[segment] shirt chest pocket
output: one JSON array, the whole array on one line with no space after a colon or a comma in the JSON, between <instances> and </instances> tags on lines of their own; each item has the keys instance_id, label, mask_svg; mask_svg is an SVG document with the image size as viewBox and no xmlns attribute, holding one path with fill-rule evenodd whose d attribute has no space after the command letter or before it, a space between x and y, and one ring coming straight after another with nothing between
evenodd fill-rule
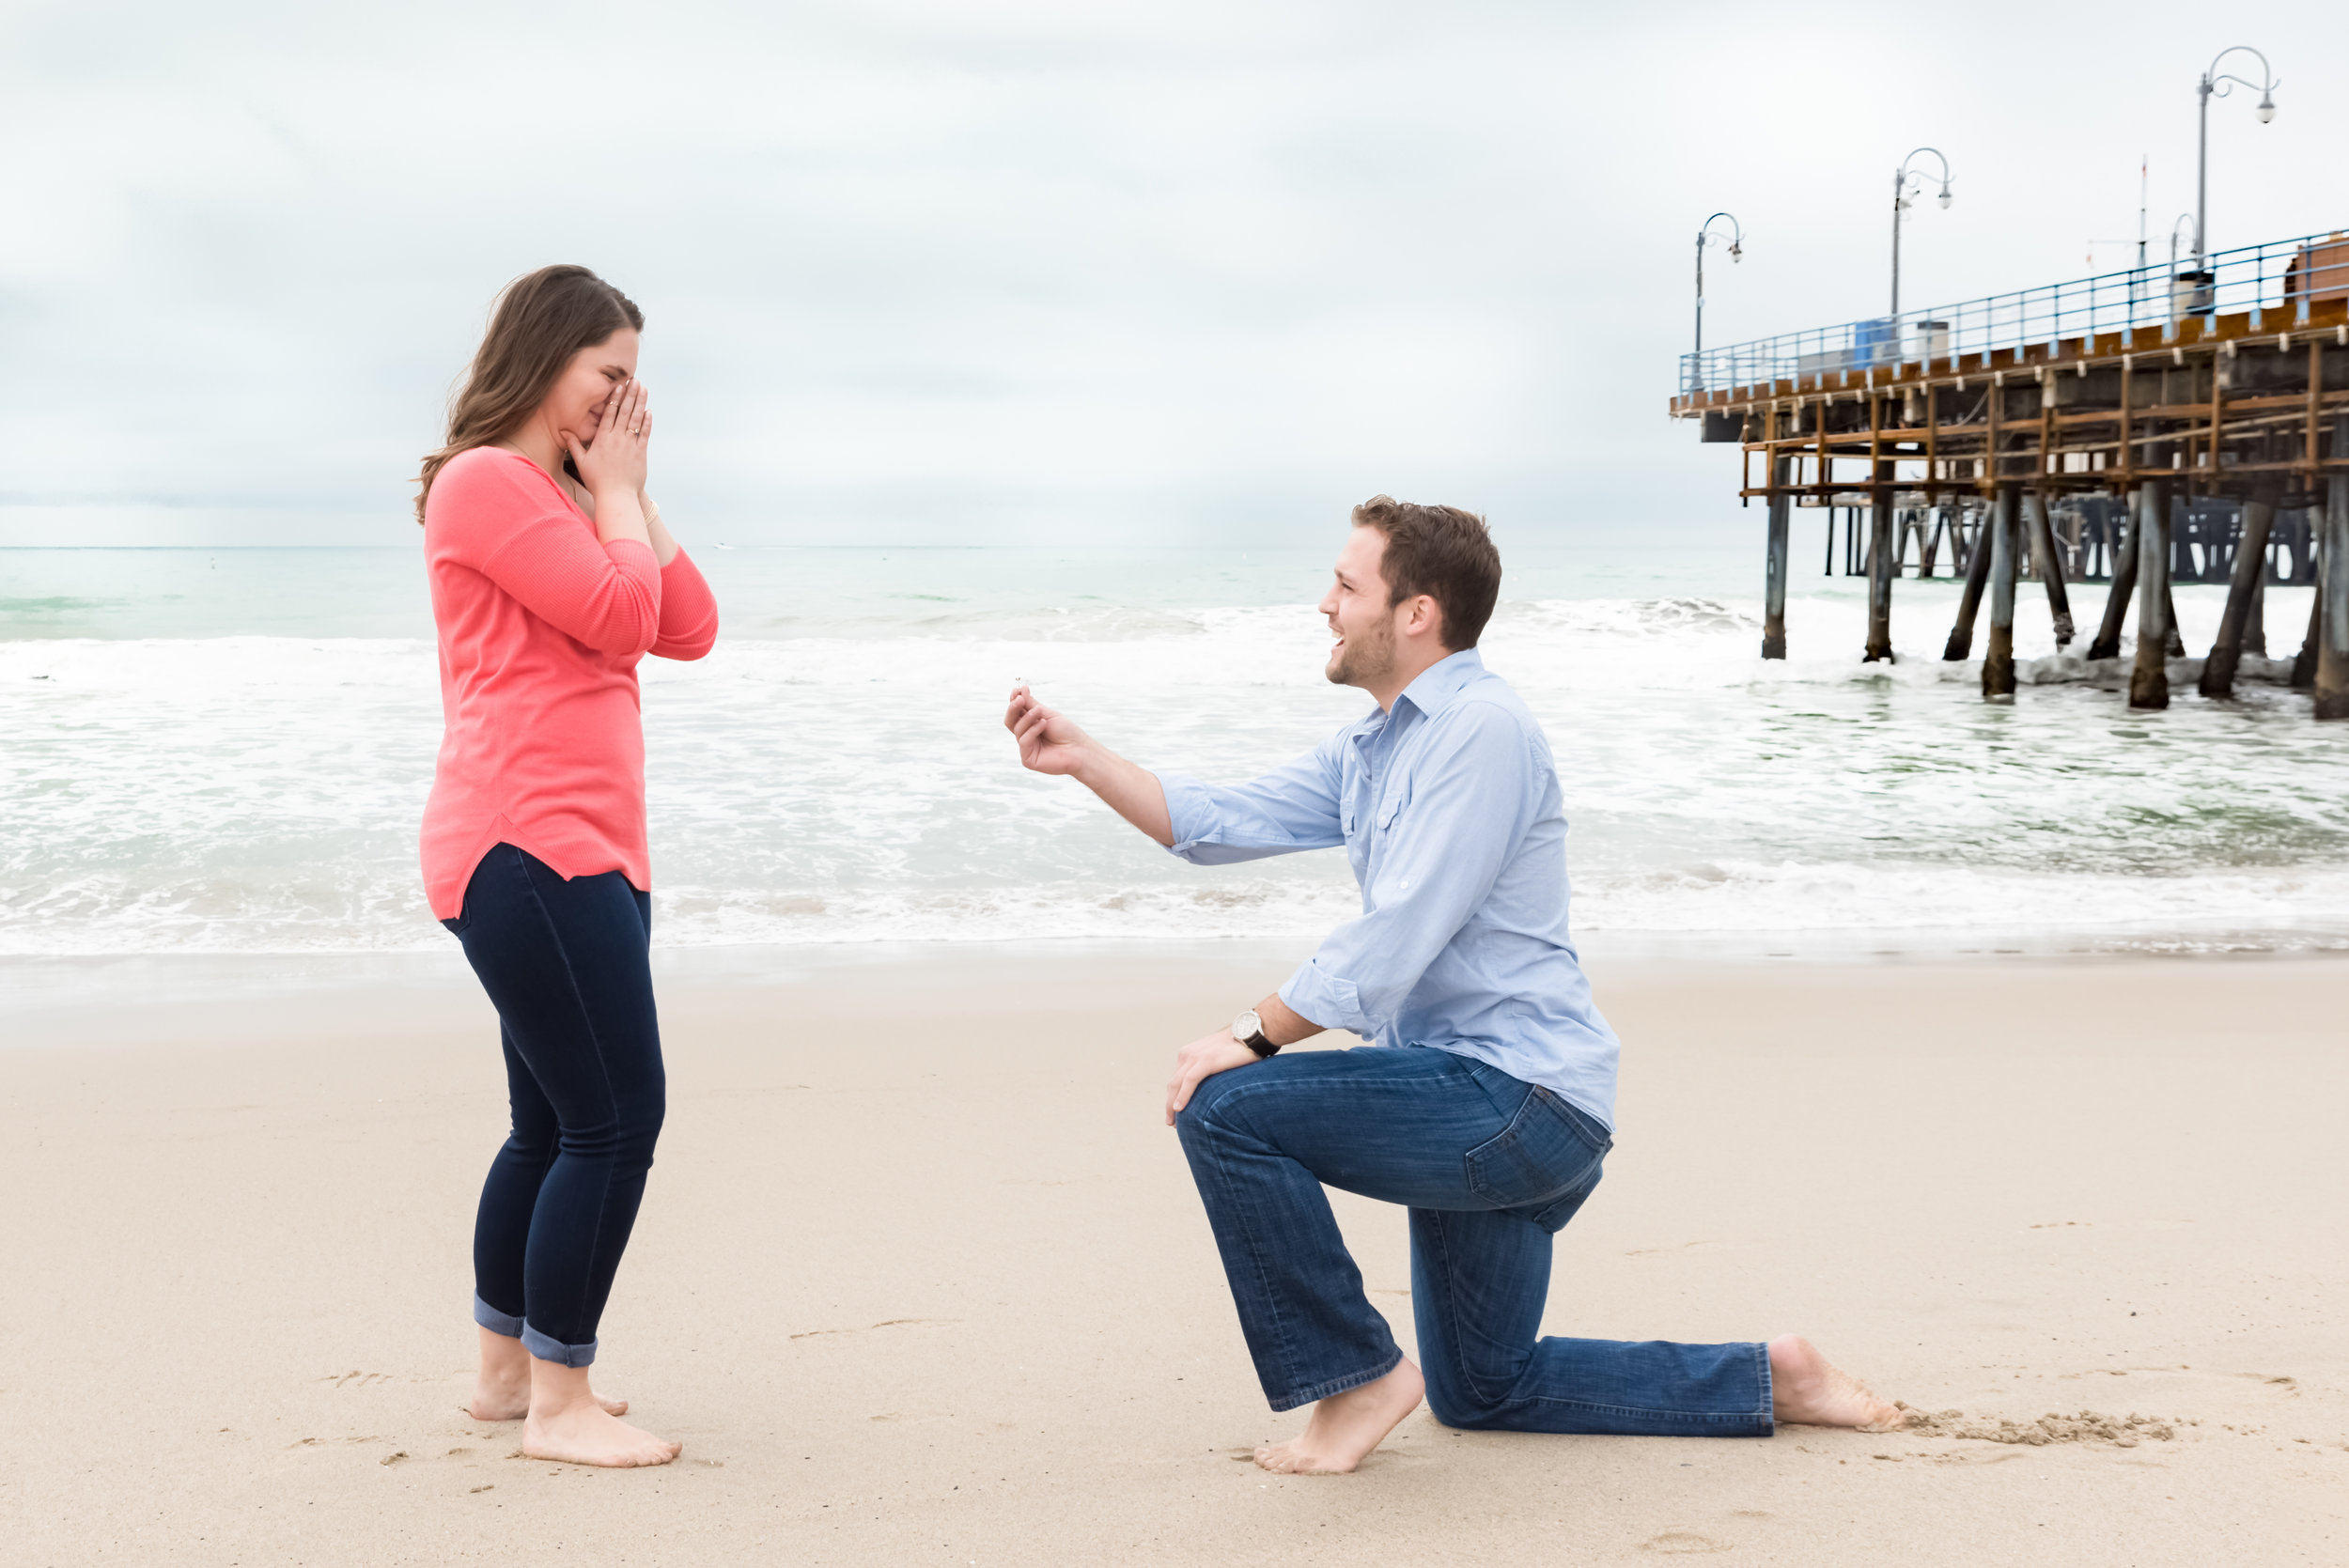
<instances>
[{"instance_id":1,"label":"shirt chest pocket","mask_svg":"<svg viewBox=\"0 0 2349 1568\"><path fill-rule=\"evenodd\" d=\"M1356 841L1358 826L1374 830L1382 836L1392 828L1409 799L1408 782L1398 781L1381 796L1366 800L1360 798L1370 794L1367 790L1351 792L1341 809L1341 831L1348 843Z\"/></svg>"}]
</instances>

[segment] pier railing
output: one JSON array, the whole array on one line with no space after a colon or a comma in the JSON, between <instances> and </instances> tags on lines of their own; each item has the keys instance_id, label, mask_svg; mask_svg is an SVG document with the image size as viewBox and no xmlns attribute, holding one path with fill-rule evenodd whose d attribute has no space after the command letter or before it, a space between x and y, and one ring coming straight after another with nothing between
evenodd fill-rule
<instances>
[{"instance_id":1,"label":"pier railing","mask_svg":"<svg viewBox=\"0 0 2349 1568\"><path fill-rule=\"evenodd\" d=\"M1679 392L1684 395L1916 361L1929 361L2146 327L2251 310L2296 309L2304 319L2311 303L2349 298L2349 239L2337 231L2211 254L2201 260L2149 266L1974 300L1775 336L1682 355Z\"/></svg>"}]
</instances>

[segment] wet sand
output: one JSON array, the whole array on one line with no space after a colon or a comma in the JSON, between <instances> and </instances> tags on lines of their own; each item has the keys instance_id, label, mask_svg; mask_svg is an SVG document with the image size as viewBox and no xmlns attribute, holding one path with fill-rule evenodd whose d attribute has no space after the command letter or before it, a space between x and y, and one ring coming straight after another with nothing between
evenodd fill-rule
<instances>
[{"instance_id":1,"label":"wet sand","mask_svg":"<svg viewBox=\"0 0 2349 1568\"><path fill-rule=\"evenodd\" d=\"M1802 1330L1884 1393L1935 1413L1925 1429L1884 1437L1789 1427L1768 1441L1456 1435L1420 1413L1354 1478L1271 1478L1244 1461L1248 1445L1298 1425L1263 1408L1182 1160L1158 1112L1170 1052L1278 981L1278 954L964 953L664 980L672 1110L640 1226L604 1327L598 1382L686 1450L666 1470L613 1474L520 1460L517 1429L468 1420L470 1210L504 1111L489 1014L459 975L282 987L225 978L203 994L0 1011L1 1415L0 1560L18 1564L1633 1562L1673 1554L1783 1563L2285 1564L2349 1561L2349 964L2316 958L1738 965L1594 963L1600 998L1627 1041L1618 1145L1601 1189L1560 1239L1549 1331L1709 1341ZM1411 1341L1401 1214L1341 1196L1337 1205L1377 1299Z\"/></svg>"}]
</instances>

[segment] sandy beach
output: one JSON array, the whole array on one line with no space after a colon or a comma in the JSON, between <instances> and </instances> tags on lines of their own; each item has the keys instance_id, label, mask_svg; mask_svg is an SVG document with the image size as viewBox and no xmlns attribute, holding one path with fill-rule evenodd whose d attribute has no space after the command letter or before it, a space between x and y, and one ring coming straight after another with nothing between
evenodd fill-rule
<instances>
[{"instance_id":1,"label":"sandy beach","mask_svg":"<svg viewBox=\"0 0 2349 1568\"><path fill-rule=\"evenodd\" d=\"M0 1407L17 1439L0 1481L11 1563L1050 1563L1623 1561L1675 1553L1787 1563L2321 1563L2349 1554L2349 1369L2336 1313L2348 1280L2339 962L2245 960L1594 966L1626 1046L1619 1142L1599 1194L1560 1239L1551 1331L1710 1341L1803 1330L1889 1396L1952 1417L1893 1437L1797 1428L1746 1442L1455 1435L1418 1413L1355 1478L1276 1479L1245 1463L1246 1444L1294 1427L1262 1407L1184 1164L1157 1113L1170 1048L1282 973L1278 953L1000 955L982 950L665 979L673 1108L641 1224L606 1323L599 1382L686 1452L663 1471L601 1473L519 1459L516 1429L468 1420L467 1227L503 1111L488 1011L458 975L13 1012L0 1108L8 1208ZM1373 1288L1407 1336L1409 1309L1401 1215L1341 1195L1339 1210Z\"/></svg>"}]
</instances>

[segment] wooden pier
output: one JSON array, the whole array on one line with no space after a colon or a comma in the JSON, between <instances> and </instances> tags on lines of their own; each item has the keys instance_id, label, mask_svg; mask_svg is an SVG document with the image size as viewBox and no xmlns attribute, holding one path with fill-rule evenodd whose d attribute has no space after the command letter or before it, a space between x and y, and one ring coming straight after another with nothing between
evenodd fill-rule
<instances>
[{"instance_id":1,"label":"wooden pier","mask_svg":"<svg viewBox=\"0 0 2349 1568\"><path fill-rule=\"evenodd\" d=\"M1767 505L1764 658L1783 658L1792 508L1844 508L1844 563L1869 579L1865 660L1891 660L1891 584L1911 558L1930 577L1943 550L1967 581L1943 658L1968 659L1983 601L1991 608L1982 682L1986 699L2013 699L2013 609L2019 577L2037 577L2048 593L2061 648L2074 638L2068 583L2108 582L2089 660L2117 659L2126 609L2139 610L2129 705L2168 706L2167 658L2183 655L2170 601L2174 580L2230 582L2220 634L2202 668L2201 694L2227 696L2244 651L2263 652L2263 590L2270 582L2313 582L2319 592L2294 685L2313 688L2317 718L2349 718L2349 241L2338 233L2220 253L2186 273L2153 268L1685 356L1673 416L1702 422L1703 439L1743 445L1742 496Z\"/></svg>"}]
</instances>

